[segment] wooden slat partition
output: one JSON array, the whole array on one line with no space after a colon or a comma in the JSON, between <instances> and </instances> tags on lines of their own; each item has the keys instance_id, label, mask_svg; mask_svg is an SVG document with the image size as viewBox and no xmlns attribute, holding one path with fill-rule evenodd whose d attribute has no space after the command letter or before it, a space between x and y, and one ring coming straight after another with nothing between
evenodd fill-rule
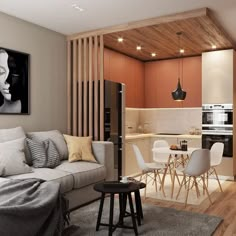
<instances>
[{"instance_id":1,"label":"wooden slat partition","mask_svg":"<svg viewBox=\"0 0 236 236\"><path fill-rule=\"evenodd\" d=\"M68 134L83 136L93 136L93 140L104 140L104 95L103 62L103 52L104 48L103 41L103 35L96 35L87 37L69 40L67 46L68 50L67 61L68 70L67 75L68 79L67 83L68 101Z\"/></svg>"},{"instance_id":2,"label":"wooden slat partition","mask_svg":"<svg viewBox=\"0 0 236 236\"><path fill-rule=\"evenodd\" d=\"M87 38L84 38L83 41L83 59L83 68L84 66L83 75L83 135L86 136L87 136L87 131L88 129L87 124L88 126L87 117L87 110L88 106L87 99L87 76L88 72L87 61Z\"/></svg>"},{"instance_id":3,"label":"wooden slat partition","mask_svg":"<svg viewBox=\"0 0 236 236\"><path fill-rule=\"evenodd\" d=\"M71 97L71 41L68 41L67 44L67 79L67 92L68 96L67 101L67 132L70 133L71 133L71 126L72 128L71 119L71 113L72 109L71 108L72 104Z\"/></svg>"},{"instance_id":4,"label":"wooden slat partition","mask_svg":"<svg viewBox=\"0 0 236 236\"><path fill-rule=\"evenodd\" d=\"M83 132L82 131L82 122L83 118L82 107L83 102L82 95L82 62L82 39L79 39L78 42L78 75L78 135L81 136L82 136Z\"/></svg>"},{"instance_id":5,"label":"wooden slat partition","mask_svg":"<svg viewBox=\"0 0 236 236\"><path fill-rule=\"evenodd\" d=\"M89 37L89 96L88 94L89 102L89 132L89 136L93 136L93 105L93 93L92 86L93 88L92 75L93 75L92 72L93 59L92 54L92 37Z\"/></svg>"},{"instance_id":6,"label":"wooden slat partition","mask_svg":"<svg viewBox=\"0 0 236 236\"><path fill-rule=\"evenodd\" d=\"M77 69L73 69L73 87L73 106L73 129L72 133L73 135L77 135L78 134L77 131L78 131L77 126L78 122L77 121L78 117L77 116L77 107L78 109L77 102L77 74L78 70ZM73 68L76 68L77 62L77 40L73 40Z\"/></svg>"},{"instance_id":7,"label":"wooden slat partition","mask_svg":"<svg viewBox=\"0 0 236 236\"><path fill-rule=\"evenodd\" d=\"M104 83L103 68L104 51L104 48L100 46L100 53L99 51L100 57L100 110L103 111L104 111ZM100 129L103 130L104 130L104 112L100 112ZM104 132L100 132L100 140L104 140ZM103 36L100 36L100 45L103 45Z\"/></svg>"},{"instance_id":8,"label":"wooden slat partition","mask_svg":"<svg viewBox=\"0 0 236 236\"><path fill-rule=\"evenodd\" d=\"M94 139L96 140L100 139L98 137L99 132L98 131L99 124L97 123L98 119L98 85L98 38L96 35L94 38Z\"/></svg>"}]
</instances>

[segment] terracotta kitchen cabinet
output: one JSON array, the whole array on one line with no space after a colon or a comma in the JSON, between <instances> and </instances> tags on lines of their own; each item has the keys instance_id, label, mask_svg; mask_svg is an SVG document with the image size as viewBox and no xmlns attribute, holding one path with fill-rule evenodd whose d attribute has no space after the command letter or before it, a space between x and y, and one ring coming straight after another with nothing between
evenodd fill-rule
<instances>
[{"instance_id":1,"label":"terracotta kitchen cabinet","mask_svg":"<svg viewBox=\"0 0 236 236\"><path fill-rule=\"evenodd\" d=\"M126 107L144 108L144 71L144 66L143 62L137 60L132 58L116 52L105 48L104 53L104 79L121 83L124 83L126 86Z\"/></svg>"},{"instance_id":2,"label":"terracotta kitchen cabinet","mask_svg":"<svg viewBox=\"0 0 236 236\"><path fill-rule=\"evenodd\" d=\"M201 57L199 56L197 57L192 57L180 59L165 60L145 63L145 108L164 108L197 107L201 107L202 104L201 99ZM187 93L185 101L181 102L177 102L172 99L171 92L175 90L177 85L178 75L178 70L180 69L181 78L181 84L183 88ZM182 61L183 63L183 80L182 77ZM180 68L179 67L179 61L180 63Z\"/></svg>"},{"instance_id":3,"label":"terracotta kitchen cabinet","mask_svg":"<svg viewBox=\"0 0 236 236\"><path fill-rule=\"evenodd\" d=\"M117 82L124 83L126 86L126 107L141 108L170 108L193 107L202 107L201 94L202 89L201 82L201 56L178 59L174 59L149 62L142 62L109 49L105 48L104 53L104 75L105 79ZM187 94L185 101L181 102L177 102L172 99L171 92L176 89L178 77L178 70L181 69L182 63L179 69L179 60L183 61L183 81L181 78L181 83Z\"/></svg>"}]
</instances>

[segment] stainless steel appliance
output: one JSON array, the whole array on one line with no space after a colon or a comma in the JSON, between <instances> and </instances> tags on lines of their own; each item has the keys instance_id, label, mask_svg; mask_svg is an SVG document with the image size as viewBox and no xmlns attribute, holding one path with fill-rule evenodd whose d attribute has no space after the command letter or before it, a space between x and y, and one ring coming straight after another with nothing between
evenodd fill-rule
<instances>
[{"instance_id":1,"label":"stainless steel appliance","mask_svg":"<svg viewBox=\"0 0 236 236\"><path fill-rule=\"evenodd\" d=\"M124 134L125 134L124 130L125 126L125 85L123 84L105 80L104 83L104 92L105 90L104 97L104 141L110 141L114 143L114 158L115 179L119 179L122 174L122 162L123 156L125 152L124 147L125 139Z\"/></svg>"},{"instance_id":2,"label":"stainless steel appliance","mask_svg":"<svg viewBox=\"0 0 236 236\"><path fill-rule=\"evenodd\" d=\"M233 105L231 104L204 104L202 107L202 147L210 149L212 145L216 142L220 142L224 143L224 151L223 156L226 157L232 157L233 155Z\"/></svg>"}]
</instances>

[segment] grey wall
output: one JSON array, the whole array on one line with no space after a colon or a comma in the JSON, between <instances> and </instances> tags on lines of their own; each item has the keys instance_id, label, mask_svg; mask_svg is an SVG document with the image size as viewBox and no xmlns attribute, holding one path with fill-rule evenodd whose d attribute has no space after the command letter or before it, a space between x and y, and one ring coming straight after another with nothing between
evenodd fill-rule
<instances>
[{"instance_id":1,"label":"grey wall","mask_svg":"<svg viewBox=\"0 0 236 236\"><path fill-rule=\"evenodd\" d=\"M27 131L34 131L56 129L60 130L62 132L66 132L66 113L67 109L66 94L66 37L60 34L30 23L18 19L7 15L0 12L0 47L16 50L30 54L30 115L0 115L0 128L5 128L21 126Z\"/></svg>"}]
</instances>

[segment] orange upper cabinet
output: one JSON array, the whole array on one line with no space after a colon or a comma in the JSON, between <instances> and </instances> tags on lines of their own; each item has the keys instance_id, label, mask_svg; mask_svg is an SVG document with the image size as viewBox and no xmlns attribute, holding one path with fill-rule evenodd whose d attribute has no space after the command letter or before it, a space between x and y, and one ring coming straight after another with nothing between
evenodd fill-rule
<instances>
[{"instance_id":1,"label":"orange upper cabinet","mask_svg":"<svg viewBox=\"0 0 236 236\"><path fill-rule=\"evenodd\" d=\"M145 63L145 107L150 108L160 108L195 107L201 107L202 104L201 99L201 57L200 56L196 57L191 57L180 59L163 60L159 61ZM172 99L171 92L176 90L179 73L180 73L181 86L187 93L186 99L182 102L177 102ZM183 78L182 75L182 67L183 69Z\"/></svg>"},{"instance_id":2,"label":"orange upper cabinet","mask_svg":"<svg viewBox=\"0 0 236 236\"><path fill-rule=\"evenodd\" d=\"M201 100L202 96L201 89L202 91L201 80L201 56L178 59L163 60L151 62L142 62L114 51L105 48L104 53L104 75L106 80L124 83L126 86L126 107L143 108L164 108L187 107L201 107L202 103ZM183 88L187 93L185 101L181 102L177 102L172 99L171 92L176 89L178 77L179 69L181 73L181 84ZM182 77L182 67L183 69L183 80ZM179 59L181 63L179 64Z\"/></svg>"},{"instance_id":3,"label":"orange upper cabinet","mask_svg":"<svg viewBox=\"0 0 236 236\"><path fill-rule=\"evenodd\" d=\"M104 50L104 79L121 83L124 83L126 86L126 107L144 108L144 63L140 61L111 50L106 48Z\"/></svg>"}]
</instances>

